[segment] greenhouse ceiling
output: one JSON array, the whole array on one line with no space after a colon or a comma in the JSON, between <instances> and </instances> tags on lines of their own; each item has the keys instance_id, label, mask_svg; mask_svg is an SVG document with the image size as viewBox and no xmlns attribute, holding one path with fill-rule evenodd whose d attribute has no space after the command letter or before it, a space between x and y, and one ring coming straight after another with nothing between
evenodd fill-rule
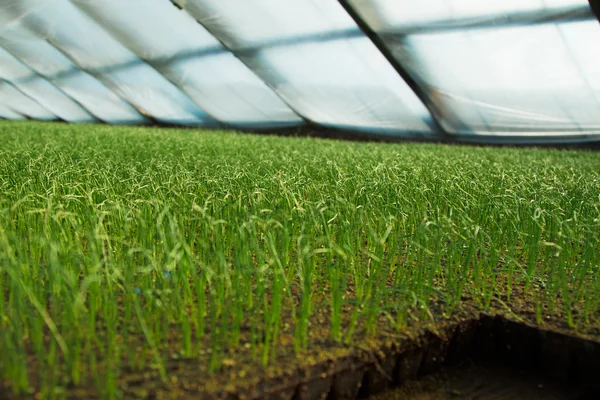
<instances>
[{"instance_id":1,"label":"greenhouse ceiling","mask_svg":"<svg viewBox=\"0 0 600 400\"><path fill-rule=\"evenodd\" d=\"M161 124L242 129L279 129L293 127L326 127L376 136L484 142L567 142L600 141L600 26L589 2L582 0L429 0L423 1L371 0L0 0L0 119L61 120L74 123Z\"/></svg>"}]
</instances>

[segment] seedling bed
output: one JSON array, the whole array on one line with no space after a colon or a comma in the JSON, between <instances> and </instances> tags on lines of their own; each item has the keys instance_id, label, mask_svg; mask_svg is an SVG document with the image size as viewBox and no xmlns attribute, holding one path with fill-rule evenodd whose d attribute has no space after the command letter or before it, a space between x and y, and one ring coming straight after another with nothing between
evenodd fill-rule
<instances>
[{"instance_id":1,"label":"seedling bed","mask_svg":"<svg viewBox=\"0 0 600 400\"><path fill-rule=\"evenodd\" d=\"M303 398L367 396L385 388L435 373L445 366L482 355L486 361L510 353L578 385L589 385L598 369L586 358L600 336L600 158L593 152L532 149L458 147L428 144L361 143L168 129L1 122L0 127L0 377L1 395L23 398ZM515 323L527 323L556 333L527 329Z\"/></svg>"}]
</instances>

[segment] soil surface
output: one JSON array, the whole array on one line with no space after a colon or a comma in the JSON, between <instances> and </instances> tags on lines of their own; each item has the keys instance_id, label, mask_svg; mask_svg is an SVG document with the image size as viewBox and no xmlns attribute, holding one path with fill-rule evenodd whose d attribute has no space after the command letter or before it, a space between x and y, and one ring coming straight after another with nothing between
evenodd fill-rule
<instances>
[{"instance_id":1,"label":"soil surface","mask_svg":"<svg viewBox=\"0 0 600 400\"><path fill-rule=\"evenodd\" d=\"M579 387L550 378L536 371L496 364L468 364L450 368L445 368L438 373L427 376L418 381L408 382L403 386L379 395L371 396L368 400L391 400L395 399L416 400L575 400L593 399L592 394Z\"/></svg>"}]
</instances>

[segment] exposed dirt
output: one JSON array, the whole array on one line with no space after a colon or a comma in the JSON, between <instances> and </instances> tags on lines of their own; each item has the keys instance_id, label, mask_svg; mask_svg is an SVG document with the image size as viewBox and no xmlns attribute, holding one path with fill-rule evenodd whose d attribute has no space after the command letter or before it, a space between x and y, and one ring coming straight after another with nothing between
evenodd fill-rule
<instances>
[{"instance_id":1,"label":"exposed dirt","mask_svg":"<svg viewBox=\"0 0 600 400\"><path fill-rule=\"evenodd\" d=\"M371 396L368 400L392 400L399 399L422 400L589 400L595 399L594 394L581 387L552 379L537 371L499 364L485 364L467 363L456 367L444 368L438 373L427 376L417 381L408 382L400 387L378 395Z\"/></svg>"},{"instance_id":2,"label":"exposed dirt","mask_svg":"<svg viewBox=\"0 0 600 400\"><path fill-rule=\"evenodd\" d=\"M594 389L600 377L600 343L520 323L498 316L479 315L479 317L449 322L440 322L435 331L425 328L413 334L367 343L364 348L343 348L323 346L318 353L308 355L302 359L292 359L264 369L256 368L252 373L243 366L229 368L229 372L198 379L201 375L188 364L181 364L170 372L178 379L168 387L158 387L149 390L148 383L153 381L152 376L144 376L142 382L124 381L123 389L127 396L166 399L180 398L249 399L351 399L372 395L437 372L446 367L458 364L468 359L489 362L517 363L519 367L537 373L523 377L525 384L539 376L576 387L577 391L566 391L561 387L547 386L548 391L561 398L562 394L583 393L581 388ZM490 391L499 384L490 382Z\"/></svg>"}]
</instances>

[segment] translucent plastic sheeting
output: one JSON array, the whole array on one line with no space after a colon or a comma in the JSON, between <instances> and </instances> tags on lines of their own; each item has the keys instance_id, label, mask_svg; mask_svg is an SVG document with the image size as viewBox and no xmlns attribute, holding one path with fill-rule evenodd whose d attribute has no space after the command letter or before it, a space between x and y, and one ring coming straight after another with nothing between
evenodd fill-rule
<instances>
[{"instance_id":1,"label":"translucent plastic sheeting","mask_svg":"<svg viewBox=\"0 0 600 400\"><path fill-rule=\"evenodd\" d=\"M417 1L379 0L347 0L372 29L380 33L387 31L395 31L410 27L419 27L423 29L435 29L437 24L451 24L458 26L475 22L492 24L505 22L515 15L525 15L531 18L546 16L549 12L562 11L573 11L589 9L588 0L504 0L500 1L472 0L425 0Z\"/></svg>"},{"instance_id":2,"label":"translucent plastic sheeting","mask_svg":"<svg viewBox=\"0 0 600 400\"><path fill-rule=\"evenodd\" d=\"M19 91L11 84L5 81L0 81L0 105L12 110L22 115L33 119L44 120L56 120L57 117L39 104Z\"/></svg>"},{"instance_id":3,"label":"translucent plastic sheeting","mask_svg":"<svg viewBox=\"0 0 600 400\"><path fill-rule=\"evenodd\" d=\"M5 106L0 102L0 118L4 119L15 120L22 120L26 119L24 116L16 112Z\"/></svg>"},{"instance_id":4,"label":"translucent plastic sheeting","mask_svg":"<svg viewBox=\"0 0 600 400\"><path fill-rule=\"evenodd\" d=\"M155 70L113 38L87 16L67 0L21 0L19 9L10 8L13 18L8 24L20 24L30 29L61 51L76 64L103 82L118 95L132 104L140 111L165 123L214 125L214 121L201 110L184 94Z\"/></svg>"},{"instance_id":5,"label":"translucent plastic sheeting","mask_svg":"<svg viewBox=\"0 0 600 400\"><path fill-rule=\"evenodd\" d=\"M336 0L307 1L285 0L258 0L250 2L243 0L179 0L175 1L205 26L249 65L252 70L278 92L281 97L299 114L310 120L323 125L391 134L416 133L424 135L434 135L428 124L430 117L425 107L373 44L359 29L351 18Z\"/></svg>"},{"instance_id":6,"label":"translucent plastic sheeting","mask_svg":"<svg viewBox=\"0 0 600 400\"><path fill-rule=\"evenodd\" d=\"M164 76L180 88L197 104L214 118L229 124L245 127L264 127L297 125L303 122L269 87L226 49L194 19L187 13L176 8L169 0L107 0L103 1L77 0L74 3L134 53L149 62Z\"/></svg>"},{"instance_id":7,"label":"translucent plastic sheeting","mask_svg":"<svg viewBox=\"0 0 600 400\"><path fill-rule=\"evenodd\" d=\"M392 50L401 60L411 59L406 64L414 75L429 88L432 97L453 131L457 133L496 135L565 135L586 132L600 132L600 74L600 54L592 51L590 44L600 42L600 27L596 21L547 24L499 29L483 29L430 34L409 35L406 39L392 46Z\"/></svg>"},{"instance_id":8,"label":"translucent plastic sheeting","mask_svg":"<svg viewBox=\"0 0 600 400\"><path fill-rule=\"evenodd\" d=\"M300 41L312 38L316 40L334 32L349 32L347 36L361 36L356 25L335 0L255 0L251 2L244 0L173 0L177 4L188 11L230 48L239 49L255 46L262 46L266 44L283 43L290 39L296 39Z\"/></svg>"},{"instance_id":9,"label":"translucent plastic sheeting","mask_svg":"<svg viewBox=\"0 0 600 400\"><path fill-rule=\"evenodd\" d=\"M18 27L14 27L0 32L0 46L7 50L24 64L41 76L43 76L80 104L93 115L104 122L119 124L142 124L148 121L136 109L116 95L103 84L85 72L81 71L60 52L47 42ZM29 81L30 77L20 79L17 83Z\"/></svg>"},{"instance_id":10,"label":"translucent plastic sheeting","mask_svg":"<svg viewBox=\"0 0 600 400\"><path fill-rule=\"evenodd\" d=\"M9 81L22 92L65 121L74 122L92 122L96 119L87 112L53 85L36 74L17 60L5 50L0 47L0 78ZM23 83L15 83L20 79Z\"/></svg>"}]
</instances>

